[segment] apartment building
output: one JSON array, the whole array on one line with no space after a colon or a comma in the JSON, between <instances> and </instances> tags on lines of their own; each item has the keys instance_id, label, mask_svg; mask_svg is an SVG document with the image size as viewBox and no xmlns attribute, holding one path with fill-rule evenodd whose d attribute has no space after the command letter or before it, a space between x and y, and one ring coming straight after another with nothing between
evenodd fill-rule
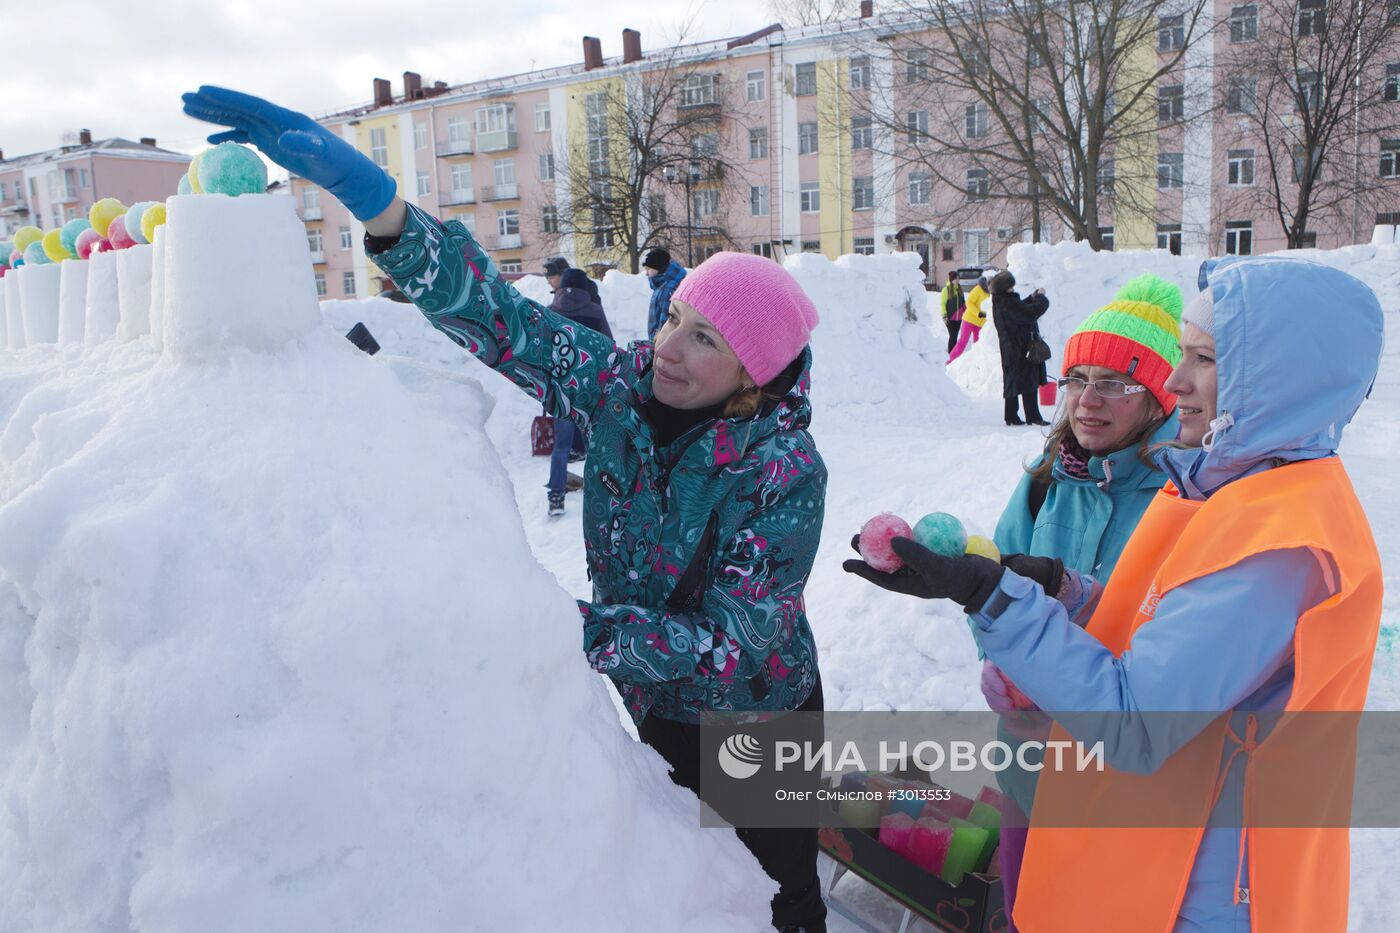
<instances>
[{"instance_id":1,"label":"apartment building","mask_svg":"<svg viewBox=\"0 0 1400 933\"><path fill-rule=\"evenodd\" d=\"M0 157L0 238L8 237L21 226L32 225L50 231L70 219L87 216L92 205L104 197L114 197L129 205L141 200L162 200L175 193L180 179L187 171L191 156L157 147L155 138L144 137L136 141L120 138L93 140L90 130L82 129L68 143L57 148L11 158Z\"/></svg>"},{"instance_id":2,"label":"apartment building","mask_svg":"<svg viewBox=\"0 0 1400 933\"><path fill-rule=\"evenodd\" d=\"M584 164L601 177L647 158L609 108L631 105L657 76L680 85L667 113L686 123L691 165L645 175L637 226L661 231L672 254L693 264L719 249L742 249L778 259L799 251L839 254L918 251L930 285L960 265L1002 262L1009 243L1033 238L1025 201L998 201L990 195L998 181L971 162L930 168L914 156L918 140L941 132L993 147L1000 143L981 103L949 99L947 88L927 79L931 56L942 52L924 22L877 15L867 1L857 19L790 30L776 24L748 35L642 53L640 35L625 29L620 57L604 58L600 39L585 36L580 63L452 86L405 71L400 95L378 78L369 104L318 118L393 175L404 199L437 216L457 218L477 236L505 272L537 271L547 257L561 254L584 268L631 267L633 257L613 231L590 230L575 173ZM1202 34L1143 109L1144 143L1105 162L1099 234L1105 248L1160 248L1200 255L1261 252L1287 245L1265 182L1286 193L1298 179L1265 178L1262 154L1269 144L1254 111L1255 99L1232 69L1270 34L1313 29L1319 0L1303 0L1287 9L1224 0L1210 6ZM1326 248L1368 239L1374 223L1400 221L1400 130L1382 130L1398 120L1388 110L1373 120L1358 112L1352 140L1361 195L1319 214L1304 240ZM301 178L291 181L306 227L318 289L326 297L366 296L378 272L362 255L362 227L333 199ZM1171 59L1184 30L1180 17L1162 16L1138 52L1144 67ZM1399 49L1393 63L1376 64L1374 100L1400 111ZM1054 242L1073 234L1049 213L1041 218L1039 239ZM1222 100L1190 113L1186 100Z\"/></svg>"}]
</instances>

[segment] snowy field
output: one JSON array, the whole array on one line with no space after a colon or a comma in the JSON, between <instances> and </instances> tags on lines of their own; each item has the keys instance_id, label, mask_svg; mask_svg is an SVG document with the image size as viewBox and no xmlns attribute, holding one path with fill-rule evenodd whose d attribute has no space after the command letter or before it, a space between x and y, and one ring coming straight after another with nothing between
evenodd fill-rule
<instances>
[{"instance_id":1,"label":"snowy field","mask_svg":"<svg viewBox=\"0 0 1400 933\"><path fill-rule=\"evenodd\" d=\"M216 218L172 200L162 301L143 336L76 345L0 351L0 878L0 930L763 929L769 888L731 834L697 829L694 798L668 784L661 759L631 740L603 681L584 665L571 596L587 595L577 495L562 520L545 518L546 459L529 456L528 425L539 406L430 329L414 308L378 299L316 304L285 251L239 256L264 274L221 279L217 253L175 249L176 237L224 236L229 244L273 241L292 214ZM987 371L993 333L946 373L943 324L931 318L911 257L797 257L789 264L824 316L814 338L813 433L831 473L824 533L807 596L829 710L982 709L976 652L960 614L865 586L842 572L850 535L874 512L956 512L972 531L989 535L1022 467L1044 441L1035 428L1006 428ZM1346 434L1342 452L1381 546L1389 592L1368 707L1400 709L1396 668L1400 355L1387 353L1376 390ZM1043 328L1057 355L1069 330L1133 273L1156 270L1189 284L1196 264L1155 253L1100 255L1062 247L1014 249L1010 265L1024 287L1046 286L1052 303ZM1386 866L1400 865L1400 831L1353 831L1351 930L1391 929ZM1376 286L1388 315L1400 314L1400 248L1381 244L1321 255ZM641 278L610 272L601 295L618 339L636 338L645 326L648 291ZM840 892L897 925L883 897L851 878ZM365 358L339 336L363 320L384 349ZM527 277L521 291L546 298L543 279Z\"/></svg>"}]
</instances>

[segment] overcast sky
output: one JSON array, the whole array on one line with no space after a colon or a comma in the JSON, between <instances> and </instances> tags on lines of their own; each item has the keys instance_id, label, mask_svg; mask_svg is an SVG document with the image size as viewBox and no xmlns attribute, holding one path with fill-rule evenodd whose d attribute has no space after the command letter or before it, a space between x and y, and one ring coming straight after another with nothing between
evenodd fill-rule
<instances>
[{"instance_id":1,"label":"overcast sky","mask_svg":"<svg viewBox=\"0 0 1400 933\"><path fill-rule=\"evenodd\" d=\"M640 30L644 52L671 44L689 20L688 41L739 35L769 24L767 0L675 0L666 4L636 0L411 0L225 0L207 4L162 0L125 4L104 0L64 0L55 16L44 16L35 3L26 3L18 19L9 16L0 82L0 148L10 157L59 146L62 134L90 127L95 138L155 136L162 147L193 153L203 148L207 127L182 115L180 94L203 83L221 84L266 97L282 105L311 112L326 112L371 99L373 77L387 77L399 96L404 70L418 71L427 85L438 79L451 84L582 61L581 39L584 34L601 37L605 57L621 54L621 31L628 27Z\"/></svg>"}]
</instances>

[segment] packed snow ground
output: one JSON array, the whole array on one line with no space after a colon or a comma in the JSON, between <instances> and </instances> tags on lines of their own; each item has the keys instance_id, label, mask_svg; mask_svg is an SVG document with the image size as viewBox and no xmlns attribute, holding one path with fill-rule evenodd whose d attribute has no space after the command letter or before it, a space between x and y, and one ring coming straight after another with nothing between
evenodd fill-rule
<instances>
[{"instance_id":1,"label":"packed snow ground","mask_svg":"<svg viewBox=\"0 0 1400 933\"><path fill-rule=\"evenodd\" d=\"M377 299L322 304L324 325L276 353L233 348L220 361L182 365L147 340L0 354L0 878L0 928L62 929L444 929L465 917L477 929L578 928L582 917L662 929L728 930L762 927L766 891L731 834L695 829L694 799L670 786L659 758L631 742L578 648L572 596L587 595L577 497L562 520L545 518L546 459L529 457L528 425L539 406L429 328L413 307ZM910 257L802 257L791 265L824 315L814 339L813 433L830 470L825 531L807 594L829 709L982 709L975 649L960 614L864 586L841 571L851 533L874 512L954 511L976 532L990 533L1023 464L1041 449L1038 431L1003 427L999 398L944 362L945 330L929 313ZM1387 571L1388 596L1369 707L1400 709L1394 559L1400 552L1400 504L1393 466L1400 451L1400 362L1392 352L1341 451L1371 517ZM1053 347L1131 273L1156 270L1162 254L1091 257L1035 249L1013 253L1012 266L1026 287L1045 284L1053 302L1044 328ZM1387 866L1400 862L1400 831L1354 831L1351 930L1388 928ZM601 294L620 340L641 336L649 292L642 278L609 273ZM385 350L367 359L338 337L365 321ZM853 878L842 892L891 917L885 899ZM543 279L529 277L521 291L546 299ZM417 861L388 863L383 853L417 853ZM1395 295L1381 291L1387 312L1400 313ZM976 352L995 351L990 330Z\"/></svg>"}]
</instances>

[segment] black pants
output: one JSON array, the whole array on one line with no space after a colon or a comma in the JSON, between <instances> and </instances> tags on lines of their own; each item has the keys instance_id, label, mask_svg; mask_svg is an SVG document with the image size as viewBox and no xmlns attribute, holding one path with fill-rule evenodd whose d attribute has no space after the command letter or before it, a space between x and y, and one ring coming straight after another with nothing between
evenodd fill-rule
<instances>
[{"instance_id":1,"label":"black pants","mask_svg":"<svg viewBox=\"0 0 1400 933\"><path fill-rule=\"evenodd\" d=\"M948 343L947 350L950 354L957 342L961 327L961 321L950 318L944 320L948 331Z\"/></svg>"},{"instance_id":2,"label":"black pants","mask_svg":"<svg viewBox=\"0 0 1400 933\"><path fill-rule=\"evenodd\" d=\"M1038 403L1038 394L1035 390L1020 395L1020 402L1025 412L1025 421L1029 423L1043 420ZM1004 402L1005 420L1011 421L1017 418L1017 396L1006 396Z\"/></svg>"},{"instance_id":3,"label":"black pants","mask_svg":"<svg viewBox=\"0 0 1400 933\"><path fill-rule=\"evenodd\" d=\"M775 928L799 927L808 933L824 933L826 912L816 868L819 847L817 829L740 829L735 832L771 878L779 883L780 891L772 900L772 921ZM698 793L699 774L700 726L648 715L639 726L640 739L659 753L672 767L671 777L675 783ZM819 712L824 710L821 681L819 676L809 697L797 710L801 712Z\"/></svg>"}]
</instances>

